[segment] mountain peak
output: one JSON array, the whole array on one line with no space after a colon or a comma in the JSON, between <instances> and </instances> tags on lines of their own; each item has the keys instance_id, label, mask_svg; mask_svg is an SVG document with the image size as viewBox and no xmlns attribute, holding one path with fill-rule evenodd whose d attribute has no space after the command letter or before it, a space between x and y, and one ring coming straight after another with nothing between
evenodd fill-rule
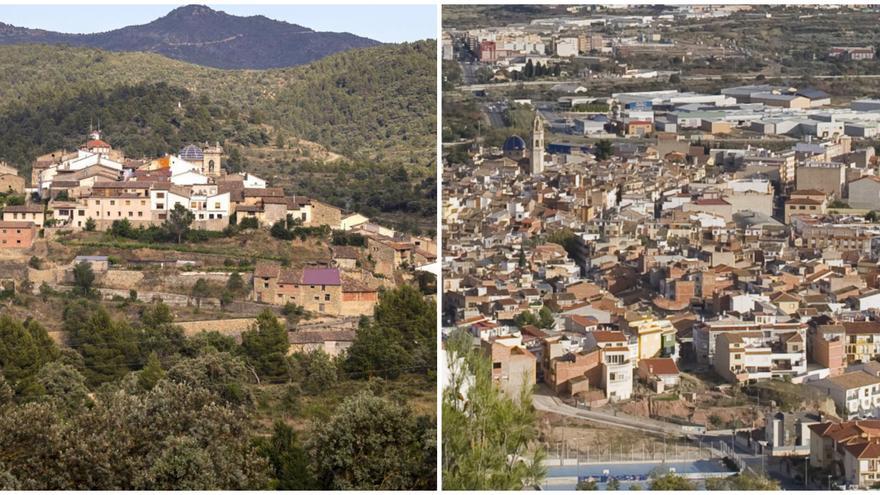
<instances>
[{"instance_id":1,"label":"mountain peak","mask_svg":"<svg viewBox=\"0 0 880 495\"><path fill-rule=\"evenodd\" d=\"M317 32L306 27L257 15L251 16L236 16L197 3L174 8L164 16L145 24L126 27L102 33L75 35L0 25L0 44L37 43L59 43L99 48L112 51L149 51L187 62L219 68L242 69L262 69L293 66L308 63L340 51L377 45L379 42L347 33Z\"/></svg>"},{"instance_id":2,"label":"mountain peak","mask_svg":"<svg viewBox=\"0 0 880 495\"><path fill-rule=\"evenodd\" d=\"M183 17L202 16L219 14L222 12L216 11L205 5L191 4L189 5L183 6L176 8L168 13L165 17Z\"/></svg>"}]
</instances>

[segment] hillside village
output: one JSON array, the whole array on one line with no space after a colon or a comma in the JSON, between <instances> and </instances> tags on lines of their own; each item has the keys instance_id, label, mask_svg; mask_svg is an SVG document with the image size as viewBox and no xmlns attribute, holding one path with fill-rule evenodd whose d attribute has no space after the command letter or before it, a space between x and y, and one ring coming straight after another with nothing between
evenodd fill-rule
<instances>
[{"instance_id":1,"label":"hillside village","mask_svg":"<svg viewBox=\"0 0 880 495\"><path fill-rule=\"evenodd\" d=\"M180 324L194 332L214 326L235 337L254 323L253 316L265 307L306 315L317 333L303 338L313 344L328 341L335 355L353 342L357 316L372 315L380 290L415 281L418 267L434 262L437 248L433 239L408 235L371 222L369 218L308 197L286 194L282 188L267 186L267 181L249 173L227 173L224 168L224 149L217 143L189 144L177 152L155 159L133 158L114 148L96 129L77 151L60 150L37 157L32 166L29 187L14 168L4 164L0 170L4 204L0 226L3 278L20 291L63 290L73 283L73 270L79 263L89 263L96 275L96 289L107 299L134 297L145 302L160 299L187 315ZM231 256L220 260L202 247L240 238L239 248L253 239L256 249L247 251L248 257L234 257L235 249L218 248ZM150 243L150 236L159 236L173 222L183 222L183 236ZM232 294L221 291L233 274L242 277L245 288ZM209 294L196 294L192 288L208 280ZM131 250L119 241L142 241ZM190 237L197 249L186 250ZM152 249L165 242L166 251Z\"/></svg>"},{"instance_id":2,"label":"hillside village","mask_svg":"<svg viewBox=\"0 0 880 495\"><path fill-rule=\"evenodd\" d=\"M599 419L600 428L632 428L665 438L671 433L696 445L720 441L733 449L723 455L737 465L736 471L770 476L787 489L831 486L869 488L880 482L880 363L880 243L880 181L877 170L878 99L832 95L813 87L759 78L705 92L675 89L680 75L636 72L562 74L535 70L607 57L606 68L632 49L676 49L671 42L648 36L653 32L676 33L664 16L590 16L535 19L510 25L446 30L443 58L461 66L463 84L445 93L453 117L445 124L443 298L444 336L468 332L491 363L492 380L513 399L534 388L534 404L557 429L566 425L556 418ZM658 79L670 81L657 89L603 93L606 87L592 80ZM736 14L737 7L669 7L672 16L725 17ZM555 437L569 458L549 460L551 467L582 460L583 446ZM869 58L854 47L829 54L851 64ZM490 125L467 121L459 108L479 109L468 115ZM622 30L646 34L636 39L619 37ZM638 449L638 439L620 448Z\"/></svg>"}]
</instances>

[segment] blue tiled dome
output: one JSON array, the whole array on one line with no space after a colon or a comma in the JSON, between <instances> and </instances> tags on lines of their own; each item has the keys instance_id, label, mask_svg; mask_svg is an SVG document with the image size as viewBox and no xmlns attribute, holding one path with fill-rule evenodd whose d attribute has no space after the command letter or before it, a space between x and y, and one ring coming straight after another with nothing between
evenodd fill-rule
<instances>
[{"instance_id":1,"label":"blue tiled dome","mask_svg":"<svg viewBox=\"0 0 880 495\"><path fill-rule=\"evenodd\" d=\"M525 150L526 146L525 141L520 137L516 135L512 135L506 139L502 147L503 151L518 151Z\"/></svg>"},{"instance_id":2,"label":"blue tiled dome","mask_svg":"<svg viewBox=\"0 0 880 495\"><path fill-rule=\"evenodd\" d=\"M191 161L199 161L203 160L204 156L202 149L197 146L190 144L181 149L180 153L180 157L184 160Z\"/></svg>"}]
</instances>

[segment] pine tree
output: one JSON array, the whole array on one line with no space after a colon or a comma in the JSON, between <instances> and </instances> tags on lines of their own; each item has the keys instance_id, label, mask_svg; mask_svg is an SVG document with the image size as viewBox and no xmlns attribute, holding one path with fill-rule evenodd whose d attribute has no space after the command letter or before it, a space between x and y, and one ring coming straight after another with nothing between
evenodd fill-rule
<instances>
[{"instance_id":1,"label":"pine tree","mask_svg":"<svg viewBox=\"0 0 880 495\"><path fill-rule=\"evenodd\" d=\"M289 346L287 331L270 310L264 310L257 318L257 323L249 331L242 333L242 349L249 364L253 366L259 376L263 379L274 381L283 381L288 375L288 366L286 357Z\"/></svg>"},{"instance_id":2,"label":"pine tree","mask_svg":"<svg viewBox=\"0 0 880 495\"><path fill-rule=\"evenodd\" d=\"M531 390L524 389L517 399L509 397L496 386L492 379L490 360L474 349L471 336L462 330L451 335L447 342L448 359L457 365L450 366L449 384L442 394L443 446L443 490L518 490L539 484L547 473L542 464L544 454L539 445L538 418L531 401Z\"/></svg>"},{"instance_id":3,"label":"pine tree","mask_svg":"<svg viewBox=\"0 0 880 495\"><path fill-rule=\"evenodd\" d=\"M195 218L194 214L188 209L180 203L176 203L174 207L169 214L167 219L164 224L164 228L172 235L176 237L177 244L180 244L183 237L189 229Z\"/></svg>"},{"instance_id":4,"label":"pine tree","mask_svg":"<svg viewBox=\"0 0 880 495\"><path fill-rule=\"evenodd\" d=\"M194 285L191 292L193 297L196 301L197 308L201 309L200 308L202 299L208 296L210 291L207 282L204 278L199 278Z\"/></svg>"},{"instance_id":5,"label":"pine tree","mask_svg":"<svg viewBox=\"0 0 880 495\"><path fill-rule=\"evenodd\" d=\"M275 479L272 487L277 490L313 490L321 488L309 470L310 458L305 449L300 443L295 430L281 421L277 421L274 426L273 435L268 441L263 441L260 446L261 453L269 460Z\"/></svg>"},{"instance_id":6,"label":"pine tree","mask_svg":"<svg viewBox=\"0 0 880 495\"><path fill-rule=\"evenodd\" d=\"M155 352L151 352L148 357L145 367L143 368L138 376L138 384L142 389L147 391L151 390L159 380L163 378L165 374L158 357Z\"/></svg>"},{"instance_id":7,"label":"pine tree","mask_svg":"<svg viewBox=\"0 0 880 495\"><path fill-rule=\"evenodd\" d=\"M91 294L95 276L91 264L88 262L83 261L74 266L73 272L74 280L74 285L76 289L80 294L85 295Z\"/></svg>"}]
</instances>

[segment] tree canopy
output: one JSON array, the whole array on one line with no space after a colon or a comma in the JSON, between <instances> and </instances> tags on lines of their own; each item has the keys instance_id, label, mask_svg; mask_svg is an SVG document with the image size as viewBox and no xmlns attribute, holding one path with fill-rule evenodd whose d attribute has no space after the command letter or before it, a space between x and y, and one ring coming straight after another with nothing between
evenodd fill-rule
<instances>
[{"instance_id":1,"label":"tree canopy","mask_svg":"<svg viewBox=\"0 0 880 495\"><path fill-rule=\"evenodd\" d=\"M537 416L531 402L531 390L524 389L518 398L510 398L496 386L492 379L489 360L473 348L471 336L462 330L450 336L447 342L448 358L452 364L448 387L442 392L443 444L443 488L447 490L469 489L474 490L518 490L539 484L546 472L541 463L545 455L538 444Z\"/></svg>"},{"instance_id":2,"label":"tree canopy","mask_svg":"<svg viewBox=\"0 0 880 495\"><path fill-rule=\"evenodd\" d=\"M257 322L249 331L242 333L242 351L248 363L253 366L260 378L271 381L283 381L289 374L288 362L286 357L289 346L287 330L270 310L265 310L257 316Z\"/></svg>"},{"instance_id":3,"label":"tree canopy","mask_svg":"<svg viewBox=\"0 0 880 495\"><path fill-rule=\"evenodd\" d=\"M418 289L409 284L381 293L379 302L374 309L373 320L361 319L355 341L348 351L348 356L345 366L346 370L360 377L378 376L393 378L406 371L419 370L427 371L436 369L436 320L435 305L424 297Z\"/></svg>"},{"instance_id":4,"label":"tree canopy","mask_svg":"<svg viewBox=\"0 0 880 495\"><path fill-rule=\"evenodd\" d=\"M431 489L434 485L436 460L435 431L426 419L416 415L407 407L373 395L368 392L363 392L344 401L330 420L318 426L309 444L317 471L317 477L324 489L343 490L403 490Z\"/></svg>"}]
</instances>

